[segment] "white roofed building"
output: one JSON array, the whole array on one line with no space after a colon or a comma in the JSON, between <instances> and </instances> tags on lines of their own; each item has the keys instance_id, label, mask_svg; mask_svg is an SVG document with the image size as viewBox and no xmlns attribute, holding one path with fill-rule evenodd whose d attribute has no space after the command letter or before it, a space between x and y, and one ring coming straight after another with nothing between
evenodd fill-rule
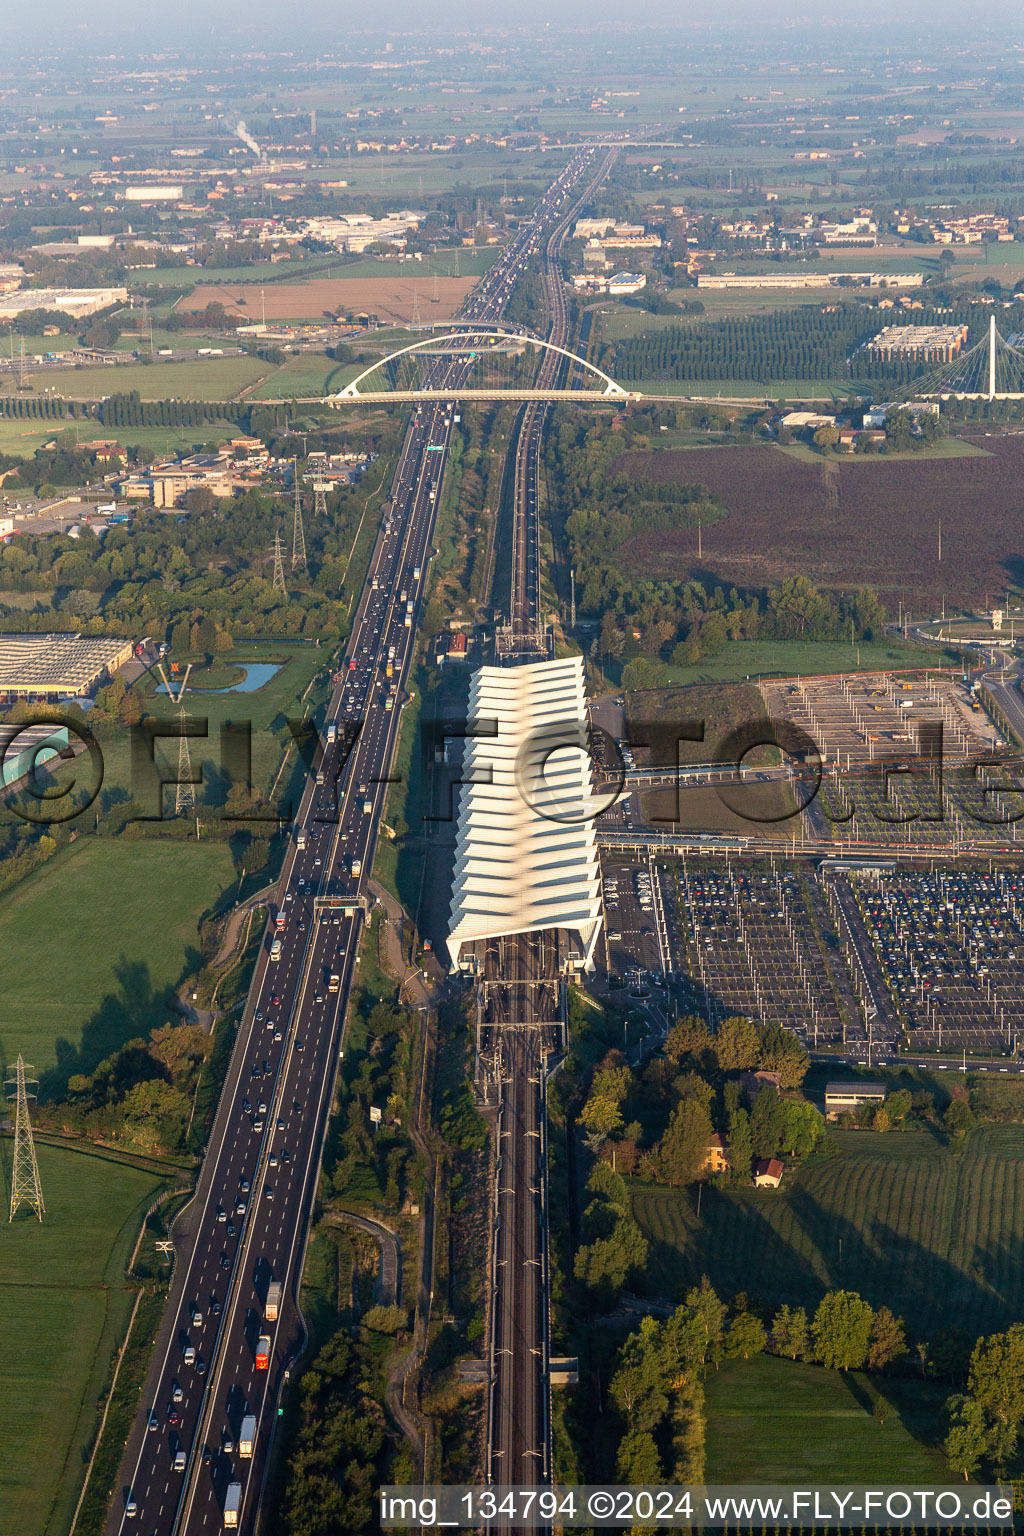
<instances>
[{"instance_id":1,"label":"white roofed building","mask_svg":"<svg viewBox=\"0 0 1024 1536\"><path fill-rule=\"evenodd\" d=\"M482 667L472 675L469 708L470 729L460 794L456 859L448 943L452 969L459 969L462 948L479 940L549 929L566 929L578 939L581 964L590 969L602 918L600 868L593 819L600 808L593 791L593 766L589 753L583 658L576 657L512 667Z\"/></svg>"}]
</instances>

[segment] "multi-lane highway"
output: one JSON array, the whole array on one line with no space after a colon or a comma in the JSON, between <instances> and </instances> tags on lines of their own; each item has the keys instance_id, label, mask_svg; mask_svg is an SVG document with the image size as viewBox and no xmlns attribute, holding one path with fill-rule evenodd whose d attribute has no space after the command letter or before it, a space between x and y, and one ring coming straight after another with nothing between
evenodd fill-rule
<instances>
[{"instance_id":1,"label":"multi-lane highway","mask_svg":"<svg viewBox=\"0 0 1024 1536\"><path fill-rule=\"evenodd\" d=\"M318 744L294 825L294 836L244 1012L194 1200L176 1235L176 1262L165 1319L112 1501L107 1531L154 1536L215 1531L229 1524L252 1531L259 1508L282 1385L304 1342L295 1299L359 943L365 899L424 592L453 424L452 404L423 403L408 426L354 623L342 674L328 706L326 739ZM536 247L592 156L586 151L575 157L471 296L462 318L479 322L497 320ZM448 392L464 380L469 363L463 356L426 364L424 389ZM283 1286L279 1316L267 1316L268 1287ZM238 1448L242 1420L256 1420L253 1442ZM267 1339L265 1368L257 1347Z\"/></svg>"}]
</instances>

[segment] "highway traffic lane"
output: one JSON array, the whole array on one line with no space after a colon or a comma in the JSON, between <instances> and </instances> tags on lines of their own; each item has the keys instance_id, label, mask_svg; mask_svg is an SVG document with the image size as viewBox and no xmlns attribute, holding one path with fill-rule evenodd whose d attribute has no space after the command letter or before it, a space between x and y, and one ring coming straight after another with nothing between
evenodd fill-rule
<instances>
[{"instance_id":1,"label":"highway traffic lane","mask_svg":"<svg viewBox=\"0 0 1024 1536\"><path fill-rule=\"evenodd\" d=\"M150 1513L150 1488L155 1489L159 1478L145 1477L141 1463L131 1484L131 1489L137 1504L140 1504L139 1493L144 1489L143 1499L146 1507L140 1510L144 1517ZM182 1405L185 1410L181 1420L180 1435L181 1443L187 1448L191 1445L194 1450L195 1428L195 1420L198 1415L198 1406L190 1396L190 1400L187 1405ZM305 859L301 851L297 851L289 874L296 879L289 878L289 884L294 895L296 893L297 869L304 868L310 877L315 870L315 862L312 857L312 850L306 850ZM290 988L296 979L298 969L295 956L290 953L288 961L277 961L278 968L275 975L283 988ZM207 1278L214 1273L213 1246L207 1243L205 1252L206 1262L204 1273ZM240 1095L238 1085L241 1080L241 1064L239 1060L236 1067L235 1078L235 1099L245 1096ZM203 1257L204 1245L197 1243L192 1252L192 1263ZM307 812L315 789L315 785L307 787L307 792L304 798L304 805ZM168 1490L166 1486L160 1491L166 1496L160 1499L158 1513L166 1514L166 1497ZM257 995L258 1000L262 999L266 988L268 971L265 965L262 985ZM245 1155L236 1136L233 1145L236 1160ZM229 1275L233 1274L237 1258L237 1248L234 1258L228 1248L223 1248L223 1252L227 1253L232 1266ZM145 1458L147 1448L147 1439L143 1439L140 1461ZM214 1349L219 1350L221 1345L220 1330L214 1344ZM229 1176L235 1170L230 1160L225 1168ZM377 738L373 742L374 747L381 745L379 733L370 733ZM168 1370L165 1368L164 1377L168 1380ZM258 1010L254 1007L250 1011L253 1015ZM249 1022L250 1034L252 1029L252 1018ZM172 1346L168 1344L168 1358ZM209 1208L210 1195L206 1203ZM192 1273L192 1265L190 1265L190 1278ZM139 1485L136 1489L136 1478ZM218 1256L217 1265L220 1261Z\"/></svg>"}]
</instances>

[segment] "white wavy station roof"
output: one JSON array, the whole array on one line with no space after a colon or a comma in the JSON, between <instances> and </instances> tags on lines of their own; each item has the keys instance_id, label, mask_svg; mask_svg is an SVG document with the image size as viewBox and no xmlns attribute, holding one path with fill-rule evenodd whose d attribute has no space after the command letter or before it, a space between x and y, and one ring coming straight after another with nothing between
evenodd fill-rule
<instances>
[{"instance_id":1,"label":"white wavy station roof","mask_svg":"<svg viewBox=\"0 0 1024 1536\"><path fill-rule=\"evenodd\" d=\"M591 759L586 752L587 730L583 658L570 658L515 667L482 667L473 674L468 715L476 734L468 739L459 810L456 864L448 944L453 969L459 966L461 948L480 939L563 927L577 935L584 964L590 967L602 916Z\"/></svg>"}]
</instances>

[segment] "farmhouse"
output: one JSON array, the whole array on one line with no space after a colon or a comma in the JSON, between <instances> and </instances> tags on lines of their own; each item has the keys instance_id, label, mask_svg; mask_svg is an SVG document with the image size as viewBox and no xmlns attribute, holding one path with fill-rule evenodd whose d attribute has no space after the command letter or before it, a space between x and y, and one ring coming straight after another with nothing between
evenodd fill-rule
<instances>
[{"instance_id":1,"label":"farmhouse","mask_svg":"<svg viewBox=\"0 0 1024 1536\"><path fill-rule=\"evenodd\" d=\"M840 1114L854 1111L863 1104L872 1104L881 1105L886 1098L887 1090L885 1083L865 1081L833 1081L826 1085L825 1098L826 1119L835 1120Z\"/></svg>"},{"instance_id":2,"label":"farmhouse","mask_svg":"<svg viewBox=\"0 0 1024 1536\"><path fill-rule=\"evenodd\" d=\"M743 1072L740 1081L741 1091L746 1098L752 1102L764 1086L773 1086L777 1091L781 1091L781 1077L778 1072L765 1070Z\"/></svg>"},{"instance_id":3,"label":"farmhouse","mask_svg":"<svg viewBox=\"0 0 1024 1536\"><path fill-rule=\"evenodd\" d=\"M782 1162L777 1158L758 1160L754 1166L754 1183L757 1188L778 1188L781 1182L784 1170Z\"/></svg>"},{"instance_id":4,"label":"farmhouse","mask_svg":"<svg viewBox=\"0 0 1024 1536\"><path fill-rule=\"evenodd\" d=\"M726 1171L729 1166L729 1154L720 1135L716 1133L710 1138L700 1170L702 1174L718 1174Z\"/></svg>"}]
</instances>

